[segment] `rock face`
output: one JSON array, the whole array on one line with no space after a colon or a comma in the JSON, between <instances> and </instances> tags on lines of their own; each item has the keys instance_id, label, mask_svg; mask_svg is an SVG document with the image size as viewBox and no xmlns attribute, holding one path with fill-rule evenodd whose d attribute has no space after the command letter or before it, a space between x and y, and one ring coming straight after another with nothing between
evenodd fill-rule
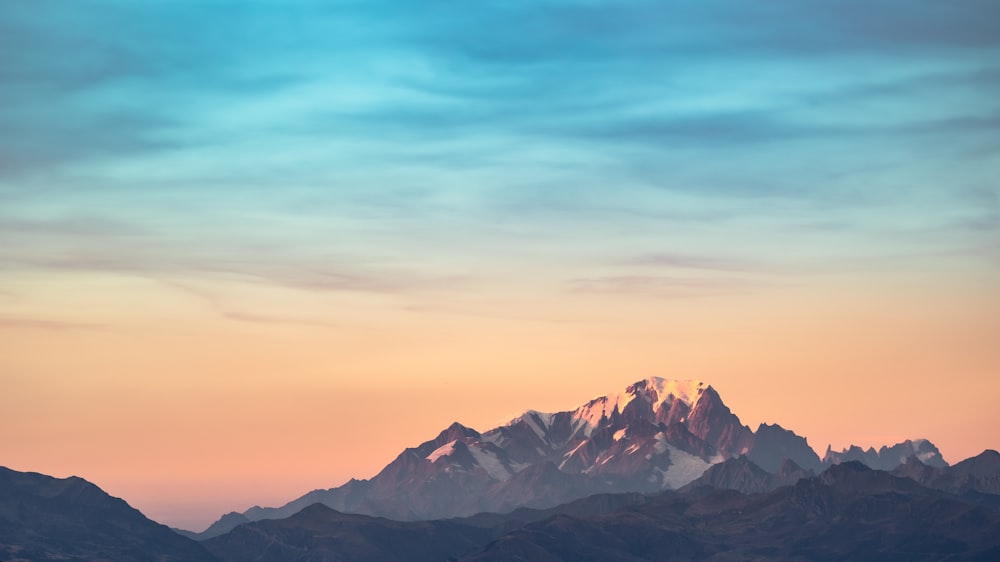
<instances>
[{"instance_id":1,"label":"rock face","mask_svg":"<svg viewBox=\"0 0 1000 562\"><path fill-rule=\"evenodd\" d=\"M76 477L60 479L35 473L18 472L0 466L0 561L42 561L135 562L155 560L159 562L209 562L215 560L200 544L148 519L121 499L111 497L95 485Z\"/></svg>"}]
</instances>

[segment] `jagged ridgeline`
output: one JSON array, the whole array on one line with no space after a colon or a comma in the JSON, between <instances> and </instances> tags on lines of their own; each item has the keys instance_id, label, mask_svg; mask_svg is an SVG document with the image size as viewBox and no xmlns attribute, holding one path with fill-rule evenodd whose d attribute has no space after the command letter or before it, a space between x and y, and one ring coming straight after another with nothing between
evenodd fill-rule
<instances>
[{"instance_id":1,"label":"jagged ridgeline","mask_svg":"<svg viewBox=\"0 0 1000 562\"><path fill-rule=\"evenodd\" d=\"M480 432L456 422L429 441L405 450L371 480L352 480L340 487L314 491L280 508L253 508L243 513L229 513L197 537L214 537L244 522L287 517L314 503L321 503L337 511L385 517L398 520L421 520L466 516L481 512L504 512L520 507L548 507L598 493L651 492L681 488L702 476L712 466L743 455L767 473L789 472L786 460L807 475L844 460L867 460L831 453L821 460L804 438L777 425L763 424L753 432L727 407L717 391L705 382L654 377L635 382L620 391L599 397L571 410L549 413L530 410L499 427ZM881 455L879 467L899 464L915 453L926 465L945 466L939 452L929 441L919 440L896 445Z\"/></svg>"}]
</instances>

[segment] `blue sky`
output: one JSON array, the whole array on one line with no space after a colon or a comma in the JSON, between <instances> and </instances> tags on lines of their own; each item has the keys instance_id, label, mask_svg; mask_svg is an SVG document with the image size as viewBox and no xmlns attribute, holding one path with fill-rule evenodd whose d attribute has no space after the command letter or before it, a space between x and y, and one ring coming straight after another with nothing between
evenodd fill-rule
<instances>
[{"instance_id":1,"label":"blue sky","mask_svg":"<svg viewBox=\"0 0 1000 562\"><path fill-rule=\"evenodd\" d=\"M516 260L522 248L590 248L586 259L694 267L702 260L764 262L761 267L812 267L811 256L823 261L863 257L876 261L954 254L996 268L1000 102L1000 9L992 2L652 2L547 1L468 4L455 2L106 1L65 4L12 1L0 8L0 127L0 229L20 242L0 252L3 268L43 267L212 270L226 257L273 252L272 263L230 267L271 281L383 290L471 277L484 247ZM294 272L337 257L315 280ZM588 275L568 267L567 280Z\"/></svg>"}]
</instances>

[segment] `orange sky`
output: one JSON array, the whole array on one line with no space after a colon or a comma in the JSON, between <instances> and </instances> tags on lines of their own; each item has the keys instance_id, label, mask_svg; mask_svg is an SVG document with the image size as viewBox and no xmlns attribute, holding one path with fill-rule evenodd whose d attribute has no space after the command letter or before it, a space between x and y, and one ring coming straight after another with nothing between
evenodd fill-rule
<instances>
[{"instance_id":1,"label":"orange sky","mask_svg":"<svg viewBox=\"0 0 1000 562\"><path fill-rule=\"evenodd\" d=\"M0 362L4 391L0 398L0 442L5 464L15 469L87 477L162 523L200 528L224 512L284 503L311 489L337 485L351 477L370 477L407 446L415 446L456 420L485 431L527 408L560 411L649 375L702 379L713 385L745 424L778 423L808 437L814 448L891 444L907 438L929 437L951 463L997 445L1000 348L1000 295L986 281L885 279L878 285L847 280L763 292L682 299L630 294L584 295L497 294L489 301L432 298L419 310L386 296L299 295L296 291L236 283L204 284L200 291L224 293L229 306L255 305L257 315L293 318L297 321L245 321L223 316L188 287L129 277L82 274L73 277L74 292L38 276L7 285L20 297L6 301L20 317L58 317L63 324L0 323Z\"/></svg>"}]
</instances>

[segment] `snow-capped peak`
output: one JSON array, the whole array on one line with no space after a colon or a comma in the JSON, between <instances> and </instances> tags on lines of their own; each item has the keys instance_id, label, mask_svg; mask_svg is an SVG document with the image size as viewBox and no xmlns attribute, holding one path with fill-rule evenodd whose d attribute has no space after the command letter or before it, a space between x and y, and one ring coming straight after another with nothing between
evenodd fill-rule
<instances>
[{"instance_id":1,"label":"snow-capped peak","mask_svg":"<svg viewBox=\"0 0 1000 562\"><path fill-rule=\"evenodd\" d=\"M644 383L646 391L655 390L657 397L653 406L654 411L663 403L669 400L679 399L690 407L693 408L708 385L701 381L695 380L670 380L659 377L651 377L630 386L630 389L637 388Z\"/></svg>"},{"instance_id":2,"label":"snow-capped peak","mask_svg":"<svg viewBox=\"0 0 1000 562\"><path fill-rule=\"evenodd\" d=\"M620 413L631 402L640 396L651 405L652 411L656 412L663 403L671 403L675 400L679 400L692 409L704 391L707 385L701 381L689 380L670 380L659 377L651 377L632 384L619 392L595 398L575 411L575 417L585 420L592 426L596 426L602 418L611 416L616 407Z\"/></svg>"}]
</instances>

